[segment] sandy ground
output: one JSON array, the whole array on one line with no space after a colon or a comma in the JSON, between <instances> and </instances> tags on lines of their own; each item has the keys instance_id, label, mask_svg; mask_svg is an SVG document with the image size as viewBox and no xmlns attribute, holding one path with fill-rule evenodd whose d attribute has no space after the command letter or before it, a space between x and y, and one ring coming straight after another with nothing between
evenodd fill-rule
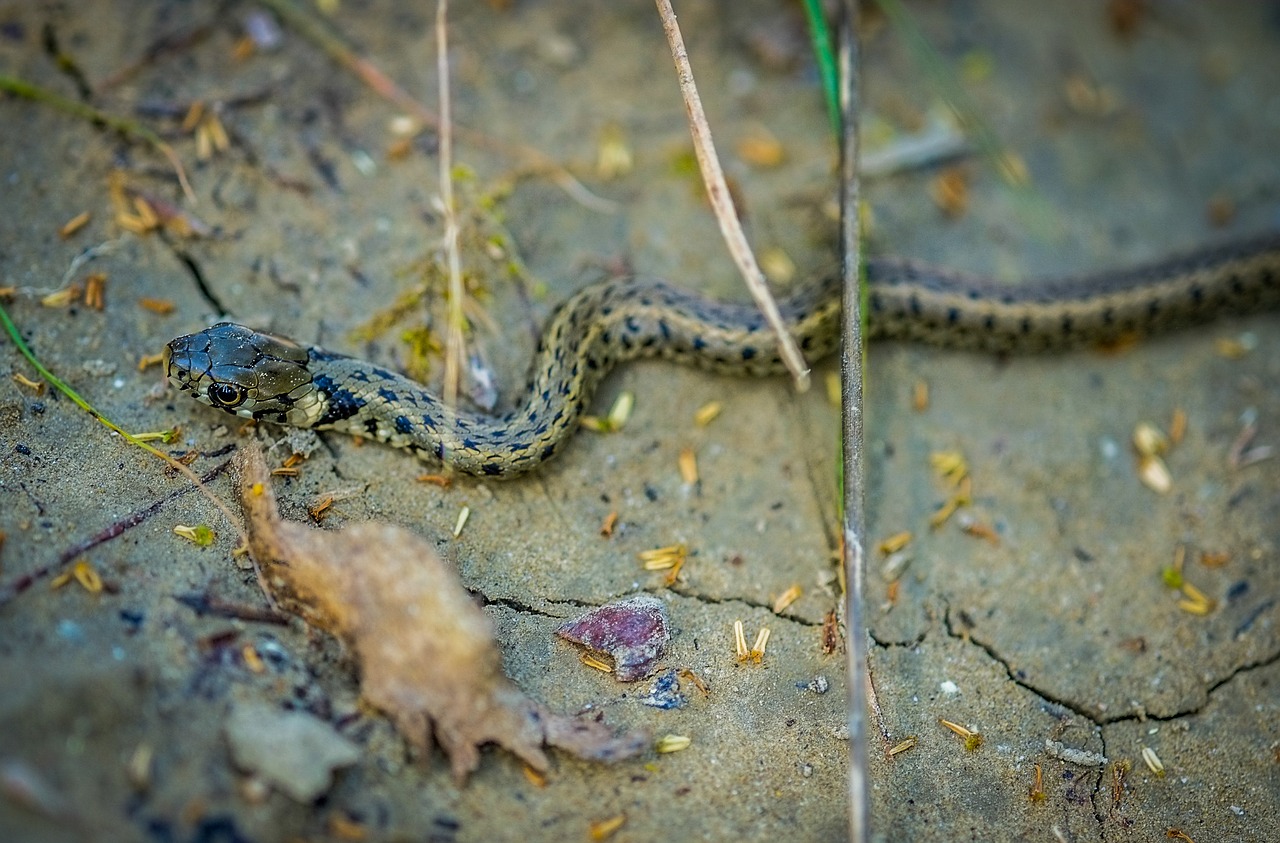
<instances>
[{"instance_id":1,"label":"sandy ground","mask_svg":"<svg viewBox=\"0 0 1280 843\"><path fill-rule=\"evenodd\" d=\"M655 363L630 366L607 380L596 409L631 390L636 410L620 434L583 434L547 469L516 483L419 484L422 467L400 453L330 435L279 493L293 518L320 494L340 493L325 528L372 517L402 523L433 541L494 619L511 678L555 710L601 709L613 724L691 736L690 749L601 768L560 755L541 787L508 755L492 749L467 787L456 787L442 758L413 758L385 719L359 705L355 663L333 639L305 628L195 611L193 602L262 610L266 603L219 513L155 460L127 446L64 398L13 381L35 374L6 338L0 348L0 588L49 567L78 542L162 500L153 514L83 556L109 586L99 595L42 578L0 607L0 836L7 840L434 840L585 840L593 823L624 815L614 840L839 840L847 827L843 654L822 654L822 618L832 609L838 412L821 388L796 396L787 383L728 380ZM1245 424L1257 424L1256 444L1280 445L1280 332L1271 314L1150 341L1123 353L1006 360L906 346L876 346L869 355L867 500L873 537L912 530L908 567L891 587L876 556L867 592L878 716L871 730L872 806L878 840L1161 840L1171 828L1198 842L1280 839L1280 472L1275 459L1233 470L1227 456ZM420 281L440 242L434 135L391 157L397 111L287 27L279 50L235 59L247 6L116 2L89 6L0 4L0 70L74 96L76 85L43 45L49 31L98 93L94 103L160 130L188 165L209 238L125 234L113 217L107 182L116 169L134 189L182 205L167 162L146 148L30 101L0 100L0 286L19 288L4 304L42 361L127 430L182 429L173 454L196 450L198 474L217 467L243 435L218 414L162 390L156 367L137 371L138 359L223 314L400 367L409 356L397 329L362 344L351 332ZM1101 2L1044 6L1011 2L912 3L911 12L970 93L978 114L1028 169L1032 191L1012 190L982 155L960 159L968 208L949 219L933 200L937 167L867 182L871 248L1015 279L1121 265L1280 225L1280 19L1271 4L1161 4L1122 37ZM457 121L494 139L540 148L618 206L612 213L583 206L542 175L518 178L513 160L461 138L456 152L472 247L464 256L498 329L478 334L510 405L544 316L570 292L619 265L723 296L741 295L695 181L681 103L652 6L633 2L587 15L579 3L456 4L451 53ZM801 276L833 265L833 148L802 25L792 5L749 1L678 8L709 113L756 244L786 254ZM584 666L552 630L582 609L642 590L664 599L675 631L667 663L695 671L711 689L671 712L639 705L650 684L624 685ZM231 762L223 730L232 706L254 702L312 713L358 744L361 757L316 801L265 792ZM870 149L901 139L941 106L939 92L901 38L877 16L866 31L864 136ZM416 96L434 102L433 8L343 2L330 23ZM943 449L963 452L973 479L973 517L995 541L926 523L948 494L928 458ZM1139 421L1167 427L1181 409L1188 433L1168 457L1173 490L1161 496L1139 484L1128 439ZM232 148L203 163L179 116L193 100L220 101ZM41 306L41 296L95 272L106 273L106 309ZM678 542L691 548L682 579L670 588L636 561L638 551ZM1161 577L1185 545L1185 577L1213 602L1206 616L1185 612ZM772 631L763 665L739 665L733 656L733 621ZM623 137L635 167L605 180L594 163L608 125ZM204 21L209 31L103 86L164 36ZM172 534L174 525L212 524L218 539L203 550ZM782 161L765 166L746 147L765 136L780 144ZM686 485L676 467L682 448L696 451L700 481ZM971 752L939 719L980 732L984 742ZM693 411L715 399L725 409L708 427L694 425ZM63 279L78 254L109 241L113 248ZM57 229L83 210L93 219L67 240ZM931 387L927 411L911 408L918 381ZM803 596L778 613L773 601L794 585ZM168 316L138 306L145 297L174 303ZM1145 747L1164 761L1160 778L1140 759ZM606 540L598 527L616 510L620 527ZM890 759L888 748L913 735L915 747ZM528 267L518 279L501 271L511 257ZM502 234L502 255L475 244ZM1029 796L1039 768L1044 799ZM228 478L210 486L231 501Z\"/></svg>"}]
</instances>

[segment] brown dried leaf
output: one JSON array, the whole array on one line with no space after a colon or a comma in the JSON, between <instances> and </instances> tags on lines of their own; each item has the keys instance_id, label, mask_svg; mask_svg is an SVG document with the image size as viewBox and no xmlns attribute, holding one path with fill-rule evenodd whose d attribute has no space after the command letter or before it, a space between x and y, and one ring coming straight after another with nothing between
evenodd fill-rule
<instances>
[{"instance_id":1,"label":"brown dried leaf","mask_svg":"<svg viewBox=\"0 0 1280 843\"><path fill-rule=\"evenodd\" d=\"M249 528L250 550L275 598L286 608L343 639L359 659L363 698L389 716L402 735L423 754L430 752L433 735L449 757L455 779L461 783L479 765L478 745L491 742L501 745L541 772L548 768L543 745L557 746L584 759L610 762L633 756L648 745L647 736L635 732L616 736L606 724L554 714L526 696L504 675L490 622L428 542L410 531L391 525L365 521L334 532L280 519L262 453L251 447L240 456L241 498Z\"/></svg>"}]
</instances>

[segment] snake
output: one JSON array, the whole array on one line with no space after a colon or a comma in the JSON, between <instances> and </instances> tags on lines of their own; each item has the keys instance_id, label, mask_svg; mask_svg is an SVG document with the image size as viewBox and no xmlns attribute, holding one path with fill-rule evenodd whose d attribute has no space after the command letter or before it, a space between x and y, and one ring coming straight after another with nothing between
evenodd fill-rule
<instances>
[{"instance_id":1,"label":"snake","mask_svg":"<svg viewBox=\"0 0 1280 843\"><path fill-rule=\"evenodd\" d=\"M549 319L539 342L524 397L505 415L490 415L447 404L421 384L381 365L227 322L170 341L163 355L168 382L204 403L247 419L315 430L333 430L376 440L479 477L510 478L534 469L559 452L579 425L598 384L617 364L656 355L714 371L764 376L785 370L776 335L756 306L713 300L663 281L617 278L591 284L564 302ZM1214 317L1280 308L1280 231L1212 246L1138 266L1014 285L899 258L876 258L865 263L867 338L907 340L1001 355L1057 351L1118 341L1201 323ZM835 273L802 285L778 301L779 313L803 353L813 360L833 352L840 342L841 280Z\"/></svg>"}]
</instances>

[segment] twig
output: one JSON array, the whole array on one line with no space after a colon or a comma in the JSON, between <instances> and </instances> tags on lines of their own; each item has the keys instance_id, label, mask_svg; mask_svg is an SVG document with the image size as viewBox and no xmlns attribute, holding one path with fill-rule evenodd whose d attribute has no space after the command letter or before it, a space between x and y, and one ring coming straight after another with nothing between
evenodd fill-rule
<instances>
[{"instance_id":1,"label":"twig","mask_svg":"<svg viewBox=\"0 0 1280 843\"><path fill-rule=\"evenodd\" d=\"M727 246L753 297L778 338L780 354L800 391L807 390L809 383L809 369L783 322L775 300L770 292L737 217L696 88L687 53L669 0L655 0L676 66L679 85L685 104L696 155L709 198Z\"/></svg>"},{"instance_id":2,"label":"twig","mask_svg":"<svg viewBox=\"0 0 1280 843\"><path fill-rule=\"evenodd\" d=\"M407 112L425 126L440 129L440 117L418 101L369 60L358 55L292 0L261 0L262 5L269 7L285 22L326 53L336 62L354 74L377 94ZM518 159L530 172L544 173L573 199L586 207L605 213L617 212L618 204L592 193L561 165L545 153L528 145L503 143L482 132L467 129L455 123L452 128L455 136L477 146Z\"/></svg>"},{"instance_id":3,"label":"twig","mask_svg":"<svg viewBox=\"0 0 1280 843\"><path fill-rule=\"evenodd\" d=\"M845 616L848 687L850 838L853 843L866 843L871 837L867 758L866 706L868 698L868 658L867 635L863 614L865 553L863 392L865 339L864 332L859 215L859 60L856 28L857 10L856 0L842 0L841 9L839 57L841 69L841 240L843 287L843 313L841 358L843 453L843 538L846 590Z\"/></svg>"},{"instance_id":4,"label":"twig","mask_svg":"<svg viewBox=\"0 0 1280 843\"><path fill-rule=\"evenodd\" d=\"M465 320L463 312L463 291L458 240L459 236L452 182L452 136L447 33L447 0L438 0L435 26L440 110L439 127L439 174L444 226L444 245L447 257L449 288L443 387L445 404L456 404L462 361L465 354L463 331Z\"/></svg>"},{"instance_id":5,"label":"twig","mask_svg":"<svg viewBox=\"0 0 1280 843\"><path fill-rule=\"evenodd\" d=\"M181 163L172 147L149 128L136 121L111 115L94 107L65 97L16 77L0 74L0 90L38 102L46 104L70 114L116 131L126 136L143 140L166 157L175 171L180 184L189 201L196 204L196 198Z\"/></svg>"},{"instance_id":6,"label":"twig","mask_svg":"<svg viewBox=\"0 0 1280 843\"><path fill-rule=\"evenodd\" d=\"M198 479L199 484L181 487L141 509L112 524L90 537L64 550L54 562L20 576L14 581L0 588L0 608L17 597L37 582L58 571L90 550L125 533L129 529L139 525L162 508L166 504L200 488L216 479L231 465L232 460L227 459Z\"/></svg>"}]
</instances>

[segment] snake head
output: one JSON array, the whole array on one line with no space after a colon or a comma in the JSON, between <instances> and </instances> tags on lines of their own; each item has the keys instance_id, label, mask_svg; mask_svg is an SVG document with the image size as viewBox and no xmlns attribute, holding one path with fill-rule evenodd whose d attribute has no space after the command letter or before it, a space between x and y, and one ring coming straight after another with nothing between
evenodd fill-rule
<instances>
[{"instance_id":1,"label":"snake head","mask_svg":"<svg viewBox=\"0 0 1280 843\"><path fill-rule=\"evenodd\" d=\"M310 426L319 410L320 398L308 368L310 356L307 349L287 339L263 333L229 322L222 322L202 331L177 338L168 343L164 353L164 364L167 377L172 385L206 404L244 418L305 426Z\"/></svg>"}]
</instances>

